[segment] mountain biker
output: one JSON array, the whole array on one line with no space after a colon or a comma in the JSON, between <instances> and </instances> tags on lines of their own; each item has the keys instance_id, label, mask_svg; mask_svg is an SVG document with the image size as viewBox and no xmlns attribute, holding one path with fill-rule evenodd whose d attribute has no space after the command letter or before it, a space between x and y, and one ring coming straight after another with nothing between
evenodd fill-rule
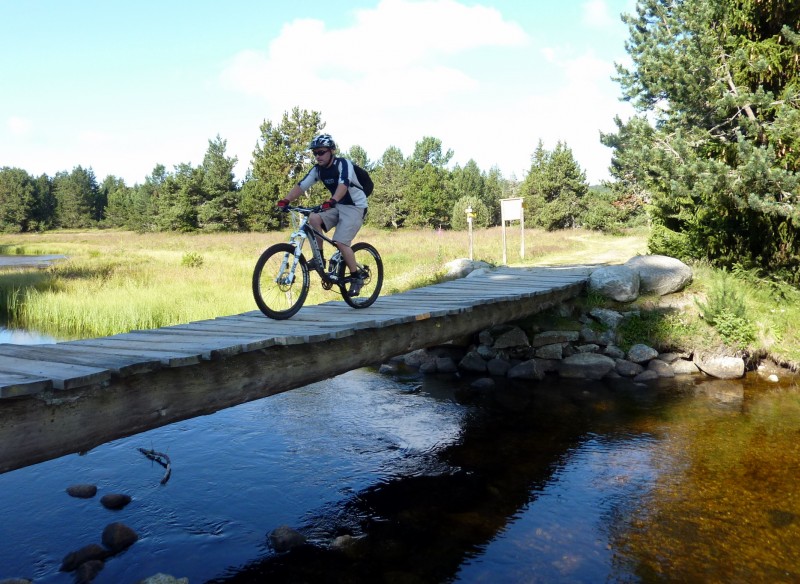
<instances>
[{"instance_id":1,"label":"mountain biker","mask_svg":"<svg viewBox=\"0 0 800 584\"><path fill-rule=\"evenodd\" d=\"M314 229L326 232L333 227L337 227L332 238L350 271L351 283L349 291L350 296L357 296L363 284L354 255L350 245L363 224L367 211L367 196L360 187L351 181L356 177L352 161L335 156L336 145L330 134L320 134L311 141L308 147L313 153L316 163L303 179L299 181L277 205L281 209L285 210L290 203L299 197L318 181L322 181L330 192L332 196L321 205L320 213L312 213L309 217L309 222ZM316 239L321 249L323 243L320 237Z\"/></svg>"}]
</instances>

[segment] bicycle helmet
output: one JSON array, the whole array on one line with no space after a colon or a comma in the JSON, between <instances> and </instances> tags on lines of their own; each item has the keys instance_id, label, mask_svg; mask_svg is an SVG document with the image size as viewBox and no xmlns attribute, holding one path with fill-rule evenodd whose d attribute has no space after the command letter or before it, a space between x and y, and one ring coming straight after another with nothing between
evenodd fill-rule
<instances>
[{"instance_id":1,"label":"bicycle helmet","mask_svg":"<svg viewBox=\"0 0 800 584\"><path fill-rule=\"evenodd\" d=\"M308 149L312 150L316 148L325 148L336 149L336 145L331 135L327 134L320 134L313 139L309 145Z\"/></svg>"}]
</instances>

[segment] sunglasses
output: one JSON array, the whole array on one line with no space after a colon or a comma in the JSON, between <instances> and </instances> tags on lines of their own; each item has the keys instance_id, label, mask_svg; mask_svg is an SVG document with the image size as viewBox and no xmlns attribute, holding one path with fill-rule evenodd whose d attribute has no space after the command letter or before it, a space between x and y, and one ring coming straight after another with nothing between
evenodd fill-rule
<instances>
[{"instance_id":1,"label":"sunglasses","mask_svg":"<svg viewBox=\"0 0 800 584\"><path fill-rule=\"evenodd\" d=\"M313 155L316 157L318 157L322 156L328 152L330 151L328 150L319 150L317 151L313 151Z\"/></svg>"}]
</instances>

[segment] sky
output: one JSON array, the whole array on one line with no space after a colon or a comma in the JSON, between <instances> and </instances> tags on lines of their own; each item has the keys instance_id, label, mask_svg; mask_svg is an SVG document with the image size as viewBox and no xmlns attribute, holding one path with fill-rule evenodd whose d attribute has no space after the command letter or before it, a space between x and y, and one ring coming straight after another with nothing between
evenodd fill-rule
<instances>
[{"instance_id":1,"label":"sky","mask_svg":"<svg viewBox=\"0 0 800 584\"><path fill-rule=\"evenodd\" d=\"M616 63L630 63L624 47L629 34L619 15L634 12L635 0L312 0L297 2L270 0L136 0L26 0L0 0L0 167L18 167L35 176L73 170L77 166L93 169L99 183L108 175L124 178L127 185L141 184L159 163L170 171L179 164L200 165L210 142L218 136L227 142L226 155L239 159L234 171L238 180L245 178L264 120L276 124L295 107L319 113L341 150L359 144L375 162L393 145L409 157L416 143L428 135L441 140L443 151L453 150L451 166L474 160L483 172L497 166L506 178L524 179L540 139L548 151L565 142L593 185L607 178L612 151L599 143L600 132L613 132L615 115L627 120L633 113L613 79Z\"/></svg>"}]
</instances>

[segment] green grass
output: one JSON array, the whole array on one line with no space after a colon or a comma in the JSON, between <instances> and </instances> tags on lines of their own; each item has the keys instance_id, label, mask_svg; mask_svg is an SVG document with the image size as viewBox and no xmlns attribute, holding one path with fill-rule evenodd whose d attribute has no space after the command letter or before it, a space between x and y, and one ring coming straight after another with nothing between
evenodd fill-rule
<instances>
[{"instance_id":1,"label":"green grass","mask_svg":"<svg viewBox=\"0 0 800 584\"><path fill-rule=\"evenodd\" d=\"M40 234L0 234L0 254L62 254L69 257L47 269L0 270L0 319L15 327L47 333L62 339L109 335L132 330L159 327L255 310L250 281L253 265L263 248L288 238L288 231L259 234L142 234L112 230L57 231ZM677 307L663 307L664 299L643 297L630 305L609 307L643 309L641 318L628 320L624 330L626 343L649 342L665 348L722 345L727 341L703 316L701 308L724 280L730 297L742 300L746 321L755 333L746 346L737 348L752 355L767 352L781 362L800 364L800 290L776 285L746 273L725 274L700 264L694 268L694 281L686 290L670 299ZM384 231L364 228L358 238L374 244L383 256L386 272L383 294L397 293L440 281L445 263L468 255L469 244L467 232L421 230ZM646 253L647 230L635 230L617 237L577 229L552 233L535 230L525 231L525 259L520 258L520 229L506 229L506 246L508 265L544 265L622 263L634 255ZM473 258L500 266L503 256L502 229L492 228L473 232ZM325 292L314 275L308 303L313 304L340 298L334 291ZM736 325L726 321L731 335L736 332ZM585 302L596 305L600 300L587 296Z\"/></svg>"}]
</instances>

